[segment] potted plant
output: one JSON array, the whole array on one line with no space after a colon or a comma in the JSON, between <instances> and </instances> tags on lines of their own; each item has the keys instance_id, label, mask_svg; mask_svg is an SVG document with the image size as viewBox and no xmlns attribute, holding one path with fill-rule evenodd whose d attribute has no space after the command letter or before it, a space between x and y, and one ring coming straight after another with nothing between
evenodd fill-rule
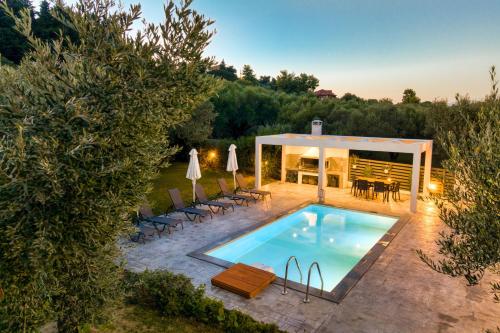
<instances>
[{"instance_id":1,"label":"potted plant","mask_svg":"<svg viewBox=\"0 0 500 333\"><path fill-rule=\"evenodd\" d=\"M365 166L363 173L363 175L367 177L371 177L373 174L373 169L371 165L372 164L367 164L369 165Z\"/></svg>"}]
</instances>

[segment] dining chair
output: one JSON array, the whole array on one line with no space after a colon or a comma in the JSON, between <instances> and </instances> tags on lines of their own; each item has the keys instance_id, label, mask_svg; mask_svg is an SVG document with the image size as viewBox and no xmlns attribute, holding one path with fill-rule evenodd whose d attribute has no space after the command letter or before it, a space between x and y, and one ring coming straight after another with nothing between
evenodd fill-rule
<instances>
[{"instance_id":1,"label":"dining chair","mask_svg":"<svg viewBox=\"0 0 500 333\"><path fill-rule=\"evenodd\" d=\"M387 198L387 202L388 200L389 194L389 190L385 183L380 181L375 181L374 184L372 194L372 200L375 196L376 197L378 198L378 194L381 193L383 194L383 202L385 202Z\"/></svg>"},{"instance_id":2,"label":"dining chair","mask_svg":"<svg viewBox=\"0 0 500 333\"><path fill-rule=\"evenodd\" d=\"M358 179L356 189L357 187L357 192L355 193L359 193L361 196L364 192L366 198L368 199L369 190L370 188L369 184L367 180L359 180Z\"/></svg>"}]
</instances>

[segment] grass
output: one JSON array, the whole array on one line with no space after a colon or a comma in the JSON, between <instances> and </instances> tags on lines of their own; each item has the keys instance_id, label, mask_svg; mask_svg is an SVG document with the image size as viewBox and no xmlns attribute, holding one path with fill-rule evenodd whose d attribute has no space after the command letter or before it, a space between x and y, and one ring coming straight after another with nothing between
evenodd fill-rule
<instances>
[{"instance_id":1,"label":"grass","mask_svg":"<svg viewBox=\"0 0 500 333\"><path fill-rule=\"evenodd\" d=\"M153 190L148 196L148 200L152 207L155 213L162 213L169 209L171 202L166 189L173 188L178 188L186 204L192 203L192 185L191 181L185 177L188 166L188 163L173 163L170 167L163 169L153 183ZM219 178L225 178L231 190L233 186L233 178L231 173L224 170L201 169L202 177L197 182L203 185L207 196L212 197L216 196L220 191L216 181ZM248 183L253 184L254 180L254 176L245 176Z\"/></svg>"},{"instance_id":2,"label":"grass","mask_svg":"<svg viewBox=\"0 0 500 333\"><path fill-rule=\"evenodd\" d=\"M176 317L172 318L159 316L155 311L138 306L128 305L113 310L113 317L110 323L94 328L88 329L87 333L134 333L138 332L149 333L157 332L188 333L194 332L221 333L221 330L184 318Z\"/></svg>"}]
</instances>

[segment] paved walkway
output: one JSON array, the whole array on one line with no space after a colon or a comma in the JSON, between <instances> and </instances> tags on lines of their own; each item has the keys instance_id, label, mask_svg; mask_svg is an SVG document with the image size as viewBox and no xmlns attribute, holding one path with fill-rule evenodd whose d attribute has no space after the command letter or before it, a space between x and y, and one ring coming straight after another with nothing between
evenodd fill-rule
<instances>
[{"instance_id":1,"label":"paved walkway","mask_svg":"<svg viewBox=\"0 0 500 333\"><path fill-rule=\"evenodd\" d=\"M419 202L418 212L395 238L385 251L339 305L316 297L308 305L302 302L304 294L291 290L287 296L280 295L281 287L274 284L254 299L248 300L210 285L210 278L223 269L218 266L186 256L186 254L230 234L288 210L314 198L316 191L316 186L274 183L267 186L273 193L273 199L246 207L237 207L235 212L217 216L201 224L185 223L185 229L141 245L129 244L124 246L125 257L128 261L128 268L137 271L148 269L165 269L190 276L195 284L205 284L207 295L223 301L228 308L237 308L262 321L277 323L281 328L290 332L479 332L484 329L500 326L500 306L493 303L489 293L488 276L480 286L466 287L463 280L450 278L432 271L416 257L415 249L421 249L432 254L436 252L435 239L442 226L436 215L436 209L430 204ZM343 207L395 215L407 214L408 196L402 196L403 202L384 202L353 198L347 190L328 189L326 195L327 203Z\"/></svg>"}]
</instances>

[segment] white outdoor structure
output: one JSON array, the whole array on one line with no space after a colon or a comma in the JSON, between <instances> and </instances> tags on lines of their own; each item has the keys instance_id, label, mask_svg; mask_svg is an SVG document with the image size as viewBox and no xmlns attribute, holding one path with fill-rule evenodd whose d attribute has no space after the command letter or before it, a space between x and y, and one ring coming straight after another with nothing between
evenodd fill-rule
<instances>
[{"instance_id":1,"label":"white outdoor structure","mask_svg":"<svg viewBox=\"0 0 500 333\"><path fill-rule=\"evenodd\" d=\"M262 145L282 145L282 160L281 181L284 182L286 178L286 164L287 152L301 147L309 151L317 149L318 159L318 169L317 173L318 181L318 200L323 202L326 184L326 177L325 164L328 153L332 156L342 156L343 159L348 158L349 154L349 150L372 151L403 153L413 154L413 163L411 183L410 204L410 212L416 212L417 206L418 192L421 160L421 156L425 151L425 163L423 184L424 194L427 194L431 173L432 150L433 140L427 140L365 137L324 135L293 134L277 134L279 135L257 136L255 144L255 188L261 189L261 169ZM299 173L299 184L301 177ZM340 187L346 187L346 182L345 185Z\"/></svg>"}]
</instances>

